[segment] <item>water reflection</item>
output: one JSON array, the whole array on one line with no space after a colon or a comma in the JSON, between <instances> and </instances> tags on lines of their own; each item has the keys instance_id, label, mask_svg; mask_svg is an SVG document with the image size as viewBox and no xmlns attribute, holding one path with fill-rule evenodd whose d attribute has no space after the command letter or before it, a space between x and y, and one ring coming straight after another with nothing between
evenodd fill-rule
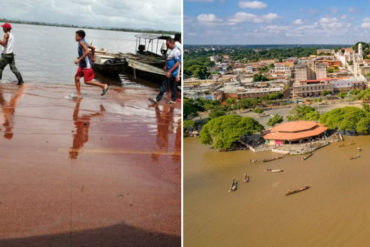
<instances>
[{"instance_id":1,"label":"water reflection","mask_svg":"<svg viewBox=\"0 0 370 247\"><path fill-rule=\"evenodd\" d=\"M81 116L79 116L80 104L82 100L83 99L77 99L73 114L74 126L75 124L75 130L73 136L73 145L70 152L69 153L69 158L72 159L78 159L79 149L83 147L86 142L88 142L88 135L90 124L90 122L91 118L95 117L100 116L104 113L105 109L102 104L101 106L100 104L100 110L94 113L88 114L84 114Z\"/></svg>"},{"instance_id":2,"label":"water reflection","mask_svg":"<svg viewBox=\"0 0 370 247\"><path fill-rule=\"evenodd\" d=\"M182 143L181 139L182 135L181 118L179 118L177 124L176 134L175 145L175 151L176 151L174 155L172 156L174 161L176 162L180 162L181 160L181 155L178 154L181 154L181 141Z\"/></svg>"},{"instance_id":3,"label":"water reflection","mask_svg":"<svg viewBox=\"0 0 370 247\"><path fill-rule=\"evenodd\" d=\"M174 106L172 105L167 104L163 105L163 110L161 111L157 103L154 107L155 107L156 116L157 124L157 129L156 144L158 149L163 152L164 151L168 151L169 147L169 134L173 132L174 126ZM152 155L152 160L157 162L160 155L160 154L156 153Z\"/></svg>"},{"instance_id":4,"label":"water reflection","mask_svg":"<svg viewBox=\"0 0 370 247\"><path fill-rule=\"evenodd\" d=\"M4 126L4 138L9 140L13 138L13 129L15 124L14 119L14 117L15 109L24 91L24 85L20 85L17 89L14 94L9 101L9 102L6 101L3 95L3 90L1 86L0 87L0 104L2 109L3 117L3 121L2 125Z\"/></svg>"}]
</instances>

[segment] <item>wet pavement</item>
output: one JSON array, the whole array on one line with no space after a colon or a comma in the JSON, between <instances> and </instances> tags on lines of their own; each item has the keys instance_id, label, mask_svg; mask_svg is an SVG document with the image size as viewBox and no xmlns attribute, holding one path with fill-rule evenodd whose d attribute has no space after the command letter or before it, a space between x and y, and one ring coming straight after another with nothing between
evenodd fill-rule
<instances>
[{"instance_id":1,"label":"wet pavement","mask_svg":"<svg viewBox=\"0 0 370 247\"><path fill-rule=\"evenodd\" d=\"M156 94L158 89L112 87L105 98L100 96L100 90L92 87L82 87L83 99L75 101L65 98L76 91L73 85L27 85L20 87L10 84L0 84L0 246L176 246L180 246L181 222L181 118L180 102L173 106L162 104L155 106L149 105L147 98Z\"/></svg>"}]
</instances>

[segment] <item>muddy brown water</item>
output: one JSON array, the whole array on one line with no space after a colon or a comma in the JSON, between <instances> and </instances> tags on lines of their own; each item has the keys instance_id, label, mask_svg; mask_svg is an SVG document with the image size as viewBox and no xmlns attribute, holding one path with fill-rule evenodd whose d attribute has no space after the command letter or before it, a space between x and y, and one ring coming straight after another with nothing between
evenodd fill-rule
<instances>
[{"instance_id":1,"label":"muddy brown water","mask_svg":"<svg viewBox=\"0 0 370 247\"><path fill-rule=\"evenodd\" d=\"M270 152L254 153L250 151L216 152L208 146L200 145L198 138L185 138L184 143L184 240L185 246L303 246L367 246L370 227L370 137L366 136L359 137L346 137L345 143L355 142L357 144L340 147L338 142L315 152L313 156L305 161L301 160L302 156L292 156L279 160L266 163L249 163L250 158L260 160L278 155ZM290 189L296 189L305 185L313 186L308 190L289 196L284 195ZM276 174L263 172L265 167L285 169L283 173ZM232 193L228 192L233 177L239 182L238 190ZM246 171L250 177L250 182L243 185L243 175ZM362 156L358 159L350 161L350 157L358 153ZM362 152L357 151L356 147L362 147Z\"/></svg>"}]
</instances>

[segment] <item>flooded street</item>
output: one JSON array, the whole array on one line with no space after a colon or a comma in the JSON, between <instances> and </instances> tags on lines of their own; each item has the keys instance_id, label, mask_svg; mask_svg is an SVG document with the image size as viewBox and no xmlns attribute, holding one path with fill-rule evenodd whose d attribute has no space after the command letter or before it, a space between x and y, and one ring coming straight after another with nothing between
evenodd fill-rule
<instances>
[{"instance_id":1,"label":"flooded street","mask_svg":"<svg viewBox=\"0 0 370 247\"><path fill-rule=\"evenodd\" d=\"M345 137L345 143L355 142L357 144L339 147L340 143L334 143L316 152L306 161L301 160L302 156L293 156L267 163L250 163L249 160L269 158L277 155L270 152L254 153L250 151L216 152L208 146L200 145L198 138L185 138L184 143L184 240L186 246L203 247L210 246L214 247L219 246L287 247L306 246L366 246L370 232L370 136L362 136L358 137ZM309 190L289 196L285 196L286 191L297 189L306 185L312 186ZM228 192L233 177L239 182L238 190L232 193ZM283 169L284 173L264 173L265 166L274 169ZM243 176L246 171L250 177L250 182L243 185ZM350 160L350 157L360 153L360 159ZM362 152L357 151L356 147L362 147Z\"/></svg>"},{"instance_id":2,"label":"flooded street","mask_svg":"<svg viewBox=\"0 0 370 247\"><path fill-rule=\"evenodd\" d=\"M11 84L0 84L0 246L122 246L122 242L127 246L176 246L180 243L181 225L181 115L180 102L175 105L161 104L156 107L149 105L147 98L156 94L158 89L147 87L112 87L105 97L101 97L99 89L86 86L82 86L83 100L75 101L64 98L75 91L74 85L44 84L26 84L21 88Z\"/></svg>"}]
</instances>

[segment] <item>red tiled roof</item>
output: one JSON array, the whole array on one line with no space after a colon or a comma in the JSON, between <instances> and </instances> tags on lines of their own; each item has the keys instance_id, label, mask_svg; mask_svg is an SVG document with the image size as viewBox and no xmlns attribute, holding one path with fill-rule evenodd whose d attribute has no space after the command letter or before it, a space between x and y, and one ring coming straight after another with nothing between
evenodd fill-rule
<instances>
[{"instance_id":1,"label":"red tiled roof","mask_svg":"<svg viewBox=\"0 0 370 247\"><path fill-rule=\"evenodd\" d=\"M290 121L292 122L288 122L280 124L276 126L271 129L272 132L277 132L281 131L288 132L293 132L307 130L312 128L317 125L317 123L313 121Z\"/></svg>"},{"instance_id":2,"label":"red tiled roof","mask_svg":"<svg viewBox=\"0 0 370 247\"><path fill-rule=\"evenodd\" d=\"M284 123L272 128L268 134L264 135L264 139L277 140L285 140L292 141L302 139L319 135L327 130L327 127L321 124L311 121L296 121Z\"/></svg>"}]
</instances>

